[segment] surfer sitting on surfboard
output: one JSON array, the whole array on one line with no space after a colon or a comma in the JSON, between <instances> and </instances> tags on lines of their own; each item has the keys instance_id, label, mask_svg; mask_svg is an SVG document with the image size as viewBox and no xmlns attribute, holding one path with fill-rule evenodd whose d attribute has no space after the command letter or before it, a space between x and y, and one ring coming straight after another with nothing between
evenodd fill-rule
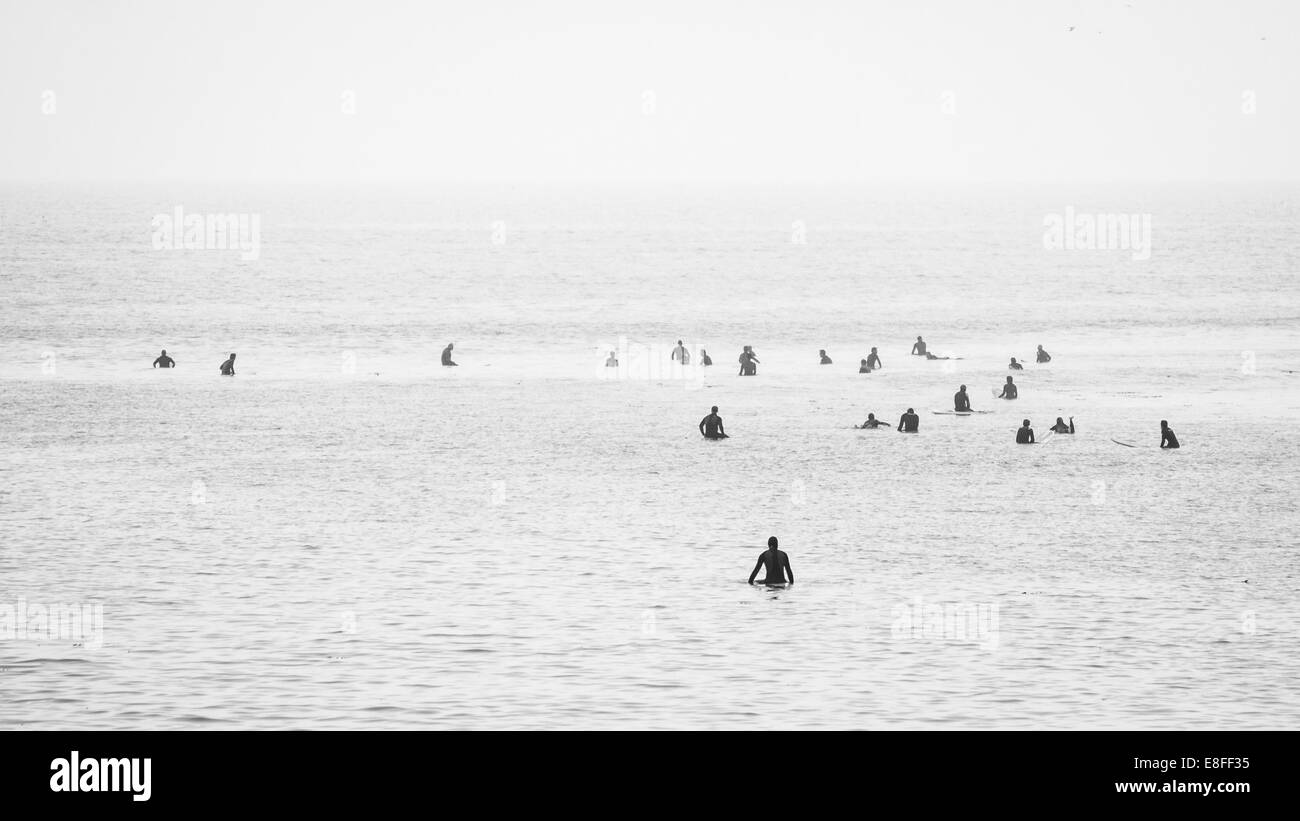
<instances>
[{"instance_id":1,"label":"surfer sitting on surfboard","mask_svg":"<svg viewBox=\"0 0 1300 821\"><path fill-rule=\"evenodd\" d=\"M874 416L874 413L869 413L866 421L860 426L854 426L863 429L871 429L886 426L886 424Z\"/></svg>"},{"instance_id":2,"label":"surfer sitting on surfboard","mask_svg":"<svg viewBox=\"0 0 1300 821\"><path fill-rule=\"evenodd\" d=\"M923 341L922 337L918 335L917 340L914 344L911 353L912 355L927 356L927 344Z\"/></svg>"},{"instance_id":3,"label":"surfer sitting on surfboard","mask_svg":"<svg viewBox=\"0 0 1300 821\"><path fill-rule=\"evenodd\" d=\"M1174 433L1165 419L1160 422L1162 436L1160 448L1165 449L1176 449L1180 447L1179 443Z\"/></svg>"},{"instance_id":4,"label":"surfer sitting on surfboard","mask_svg":"<svg viewBox=\"0 0 1300 821\"><path fill-rule=\"evenodd\" d=\"M1013 377L1008 376L1002 392L995 398L1012 399L1018 399L1018 389L1013 381Z\"/></svg>"},{"instance_id":5,"label":"surfer sitting on surfboard","mask_svg":"<svg viewBox=\"0 0 1300 821\"><path fill-rule=\"evenodd\" d=\"M730 438L725 433L722 421L718 413L718 407L714 405L711 409L711 413L702 419L699 424L699 430L704 437L710 439L717 439Z\"/></svg>"},{"instance_id":6,"label":"surfer sitting on surfboard","mask_svg":"<svg viewBox=\"0 0 1300 821\"><path fill-rule=\"evenodd\" d=\"M1035 443L1034 433L1030 425L1030 419L1024 419L1021 427L1017 432L1015 441L1019 444L1031 444Z\"/></svg>"},{"instance_id":7,"label":"surfer sitting on surfboard","mask_svg":"<svg viewBox=\"0 0 1300 821\"><path fill-rule=\"evenodd\" d=\"M819 350L820 362L819 364L824 365L832 364L831 358L827 355L825 350Z\"/></svg>"},{"instance_id":8,"label":"surfer sitting on surfboard","mask_svg":"<svg viewBox=\"0 0 1300 821\"><path fill-rule=\"evenodd\" d=\"M231 353L226 361L221 364L220 371L222 375L231 376L235 376L234 363L236 357L236 353Z\"/></svg>"},{"instance_id":9,"label":"surfer sitting on surfboard","mask_svg":"<svg viewBox=\"0 0 1300 821\"><path fill-rule=\"evenodd\" d=\"M1068 426L1059 416L1056 421L1056 422L1049 430L1055 433L1060 433L1075 434L1075 427L1073 422L1073 418L1071 415Z\"/></svg>"},{"instance_id":10,"label":"surfer sitting on surfboard","mask_svg":"<svg viewBox=\"0 0 1300 821\"><path fill-rule=\"evenodd\" d=\"M457 366L458 363L456 363L451 359L454 343L450 343L443 350L441 356L441 364L444 366Z\"/></svg>"},{"instance_id":11,"label":"surfer sitting on surfboard","mask_svg":"<svg viewBox=\"0 0 1300 821\"><path fill-rule=\"evenodd\" d=\"M973 412L971 408L966 386L963 384L954 396L954 408L956 412Z\"/></svg>"},{"instance_id":12,"label":"surfer sitting on surfboard","mask_svg":"<svg viewBox=\"0 0 1300 821\"><path fill-rule=\"evenodd\" d=\"M768 550L761 553L748 581L752 585L760 569L766 566L766 575L761 583L767 585L794 584L795 578L786 553L777 549L778 543L777 537L773 536L768 539Z\"/></svg>"}]
</instances>

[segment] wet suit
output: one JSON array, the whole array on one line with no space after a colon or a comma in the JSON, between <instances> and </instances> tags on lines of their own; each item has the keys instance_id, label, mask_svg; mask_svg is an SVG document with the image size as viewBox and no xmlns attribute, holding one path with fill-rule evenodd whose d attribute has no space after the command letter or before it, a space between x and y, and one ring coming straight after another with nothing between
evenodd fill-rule
<instances>
[{"instance_id":1,"label":"wet suit","mask_svg":"<svg viewBox=\"0 0 1300 821\"><path fill-rule=\"evenodd\" d=\"M1050 355L1044 350L1040 348L1037 352L1037 363L1046 363L1051 361Z\"/></svg>"},{"instance_id":2,"label":"wet suit","mask_svg":"<svg viewBox=\"0 0 1300 821\"><path fill-rule=\"evenodd\" d=\"M919 420L919 416L914 413L903 413L900 420L897 431L902 432L918 432Z\"/></svg>"},{"instance_id":3,"label":"wet suit","mask_svg":"<svg viewBox=\"0 0 1300 821\"><path fill-rule=\"evenodd\" d=\"M441 364L444 366L457 366L458 363L453 362L451 358L452 354L452 348L450 345L442 351L441 360Z\"/></svg>"},{"instance_id":4,"label":"wet suit","mask_svg":"<svg viewBox=\"0 0 1300 821\"><path fill-rule=\"evenodd\" d=\"M831 358L823 352L820 356L820 364L824 365L829 364L833 364Z\"/></svg>"},{"instance_id":5,"label":"wet suit","mask_svg":"<svg viewBox=\"0 0 1300 821\"><path fill-rule=\"evenodd\" d=\"M715 413L710 413L699 422L699 430L704 437L710 439L717 439L730 438L725 432L721 418Z\"/></svg>"},{"instance_id":6,"label":"wet suit","mask_svg":"<svg viewBox=\"0 0 1300 821\"><path fill-rule=\"evenodd\" d=\"M888 425L881 420L872 418L865 421L860 427L863 428L876 428Z\"/></svg>"},{"instance_id":7,"label":"wet suit","mask_svg":"<svg viewBox=\"0 0 1300 821\"><path fill-rule=\"evenodd\" d=\"M958 391L954 396L954 405L955 411L962 412L971 412L969 397L965 391Z\"/></svg>"},{"instance_id":8,"label":"wet suit","mask_svg":"<svg viewBox=\"0 0 1300 821\"><path fill-rule=\"evenodd\" d=\"M786 553L778 549L770 548L760 555L752 572L748 583L752 585L760 569L766 567L766 576L760 583L769 585L786 584L788 579L789 584L794 584L794 576Z\"/></svg>"},{"instance_id":9,"label":"wet suit","mask_svg":"<svg viewBox=\"0 0 1300 821\"><path fill-rule=\"evenodd\" d=\"M1172 429L1166 426L1162 430L1161 449L1176 449L1180 447L1179 443Z\"/></svg>"},{"instance_id":10,"label":"wet suit","mask_svg":"<svg viewBox=\"0 0 1300 821\"><path fill-rule=\"evenodd\" d=\"M232 359L227 359L220 367L221 375L230 376L234 376L235 374L233 357Z\"/></svg>"},{"instance_id":11,"label":"wet suit","mask_svg":"<svg viewBox=\"0 0 1300 821\"><path fill-rule=\"evenodd\" d=\"M164 354L159 356L154 362L152 366L156 367L169 368L175 367L175 363L172 358Z\"/></svg>"},{"instance_id":12,"label":"wet suit","mask_svg":"<svg viewBox=\"0 0 1300 821\"><path fill-rule=\"evenodd\" d=\"M1022 427L1017 430L1016 441L1018 444L1035 443L1034 433L1031 427Z\"/></svg>"}]
</instances>

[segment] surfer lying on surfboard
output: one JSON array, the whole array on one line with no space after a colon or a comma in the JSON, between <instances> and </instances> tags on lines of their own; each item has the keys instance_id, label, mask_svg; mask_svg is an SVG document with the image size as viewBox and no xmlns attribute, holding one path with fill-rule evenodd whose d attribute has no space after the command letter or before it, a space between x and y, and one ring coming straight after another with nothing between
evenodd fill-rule
<instances>
[{"instance_id":1,"label":"surfer lying on surfboard","mask_svg":"<svg viewBox=\"0 0 1300 821\"><path fill-rule=\"evenodd\" d=\"M954 396L954 409L958 412L972 412L966 386L963 384Z\"/></svg>"},{"instance_id":2,"label":"surfer lying on surfboard","mask_svg":"<svg viewBox=\"0 0 1300 821\"><path fill-rule=\"evenodd\" d=\"M869 413L866 421L860 426L855 425L854 428L865 429L873 429L881 427L887 427L887 424L876 418L873 413Z\"/></svg>"},{"instance_id":3,"label":"surfer lying on surfboard","mask_svg":"<svg viewBox=\"0 0 1300 821\"><path fill-rule=\"evenodd\" d=\"M783 551L777 549L778 543L777 537L773 536L768 539L768 550L761 553L749 578L748 583L752 585L760 569L766 566L766 576L760 583L768 585L793 584L795 579L787 554Z\"/></svg>"}]
</instances>

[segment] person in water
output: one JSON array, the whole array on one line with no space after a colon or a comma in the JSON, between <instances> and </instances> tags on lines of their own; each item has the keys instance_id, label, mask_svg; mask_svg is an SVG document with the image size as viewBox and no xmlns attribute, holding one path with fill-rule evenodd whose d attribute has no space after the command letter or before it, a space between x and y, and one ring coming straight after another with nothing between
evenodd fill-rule
<instances>
[{"instance_id":1,"label":"person in water","mask_svg":"<svg viewBox=\"0 0 1300 821\"><path fill-rule=\"evenodd\" d=\"M876 347L872 347L869 355L866 361L866 365L869 370L876 370L882 368L882 363L878 355Z\"/></svg>"},{"instance_id":2,"label":"person in water","mask_svg":"<svg viewBox=\"0 0 1300 821\"><path fill-rule=\"evenodd\" d=\"M1015 441L1019 444L1031 444L1035 443L1034 433L1030 425L1030 419L1024 419L1021 427L1017 432Z\"/></svg>"},{"instance_id":3,"label":"person in water","mask_svg":"<svg viewBox=\"0 0 1300 821\"><path fill-rule=\"evenodd\" d=\"M1008 376L1002 392L997 398L1008 399L1018 399L1018 388L1013 381L1013 377Z\"/></svg>"},{"instance_id":4,"label":"person in water","mask_svg":"<svg viewBox=\"0 0 1300 821\"><path fill-rule=\"evenodd\" d=\"M902 415L897 430L899 432L918 432L919 422L919 418L912 408L908 408L907 412Z\"/></svg>"},{"instance_id":5,"label":"person in water","mask_svg":"<svg viewBox=\"0 0 1300 821\"><path fill-rule=\"evenodd\" d=\"M741 367L740 375L756 375L756 366L759 362L753 351L751 346L746 345L739 359Z\"/></svg>"},{"instance_id":6,"label":"person in water","mask_svg":"<svg viewBox=\"0 0 1300 821\"><path fill-rule=\"evenodd\" d=\"M932 353L926 352L926 360L949 360L952 358L947 356L941 357L937 356Z\"/></svg>"},{"instance_id":7,"label":"person in water","mask_svg":"<svg viewBox=\"0 0 1300 821\"><path fill-rule=\"evenodd\" d=\"M1037 363L1046 363L1051 361L1051 356L1044 350L1041 344L1037 346Z\"/></svg>"},{"instance_id":8,"label":"person in water","mask_svg":"<svg viewBox=\"0 0 1300 821\"><path fill-rule=\"evenodd\" d=\"M954 396L954 409L958 412L973 412L971 408L966 386L963 384Z\"/></svg>"},{"instance_id":9,"label":"person in water","mask_svg":"<svg viewBox=\"0 0 1300 821\"><path fill-rule=\"evenodd\" d=\"M1011 357L1010 362L1008 368L1012 370L1023 370L1023 365L1017 361L1015 357Z\"/></svg>"},{"instance_id":10,"label":"person in water","mask_svg":"<svg viewBox=\"0 0 1300 821\"><path fill-rule=\"evenodd\" d=\"M1165 449L1176 449L1180 447L1179 443L1173 431L1168 425L1167 420L1161 420L1161 433L1162 435L1160 448Z\"/></svg>"},{"instance_id":11,"label":"person in water","mask_svg":"<svg viewBox=\"0 0 1300 821\"><path fill-rule=\"evenodd\" d=\"M153 363L153 367L171 368L175 367L175 363L173 359L168 356L166 350L163 349L159 357L156 358Z\"/></svg>"},{"instance_id":12,"label":"person in water","mask_svg":"<svg viewBox=\"0 0 1300 821\"><path fill-rule=\"evenodd\" d=\"M699 424L699 430L704 437L710 439L718 439L729 438L723 427L723 423L718 413L718 407L714 405L711 409L711 413L702 419Z\"/></svg>"},{"instance_id":13,"label":"person in water","mask_svg":"<svg viewBox=\"0 0 1300 821\"><path fill-rule=\"evenodd\" d=\"M871 373L872 369L869 367L867 358L860 360L860 366L859 373Z\"/></svg>"},{"instance_id":14,"label":"person in water","mask_svg":"<svg viewBox=\"0 0 1300 821\"><path fill-rule=\"evenodd\" d=\"M444 366L456 366L459 364L452 361L451 357L454 343L449 343L443 350L441 356L441 364Z\"/></svg>"},{"instance_id":15,"label":"person in water","mask_svg":"<svg viewBox=\"0 0 1300 821\"><path fill-rule=\"evenodd\" d=\"M922 337L918 335L917 340L914 344L911 353L912 355L927 356L927 346Z\"/></svg>"},{"instance_id":16,"label":"person in water","mask_svg":"<svg viewBox=\"0 0 1300 821\"><path fill-rule=\"evenodd\" d=\"M819 350L820 362L821 365L826 365L833 364L831 358L827 355L825 349Z\"/></svg>"},{"instance_id":17,"label":"person in water","mask_svg":"<svg viewBox=\"0 0 1300 821\"><path fill-rule=\"evenodd\" d=\"M1068 425L1063 421L1061 417L1057 418L1056 422L1049 430L1055 433L1075 434L1075 427L1073 422L1073 418L1071 415Z\"/></svg>"},{"instance_id":18,"label":"person in water","mask_svg":"<svg viewBox=\"0 0 1300 821\"><path fill-rule=\"evenodd\" d=\"M705 349L701 349L700 354L700 362L701 366L712 366L713 362Z\"/></svg>"},{"instance_id":19,"label":"person in water","mask_svg":"<svg viewBox=\"0 0 1300 821\"><path fill-rule=\"evenodd\" d=\"M618 367L618 362L615 351L611 350L607 359L605 363L605 367Z\"/></svg>"},{"instance_id":20,"label":"person in water","mask_svg":"<svg viewBox=\"0 0 1300 821\"><path fill-rule=\"evenodd\" d=\"M231 353L226 361L221 364L220 369L221 375L228 376L235 376L234 364L236 357L236 353Z\"/></svg>"},{"instance_id":21,"label":"person in water","mask_svg":"<svg viewBox=\"0 0 1300 821\"><path fill-rule=\"evenodd\" d=\"M684 365L689 363L689 352L684 346L680 338L677 342L677 346L672 350L671 358L673 361L677 361Z\"/></svg>"},{"instance_id":22,"label":"person in water","mask_svg":"<svg viewBox=\"0 0 1300 821\"><path fill-rule=\"evenodd\" d=\"M769 585L794 584L795 578L786 553L778 549L778 539L773 535L768 541L768 550L761 553L749 578L748 583L752 585L760 569L766 567L765 578L759 583Z\"/></svg>"},{"instance_id":23,"label":"person in water","mask_svg":"<svg viewBox=\"0 0 1300 821\"><path fill-rule=\"evenodd\" d=\"M869 413L866 421L860 426L855 426L855 428L866 429L873 429L886 426L887 424L875 417L873 413Z\"/></svg>"}]
</instances>

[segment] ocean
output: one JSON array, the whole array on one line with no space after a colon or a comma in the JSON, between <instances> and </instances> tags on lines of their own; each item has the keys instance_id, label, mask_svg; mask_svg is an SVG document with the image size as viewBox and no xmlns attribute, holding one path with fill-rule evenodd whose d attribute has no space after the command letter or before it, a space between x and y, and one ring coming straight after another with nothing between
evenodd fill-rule
<instances>
[{"instance_id":1,"label":"ocean","mask_svg":"<svg viewBox=\"0 0 1300 821\"><path fill-rule=\"evenodd\" d=\"M1297 487L1300 483L1300 185L997 186L268 186L264 185L0 185L0 727L31 729L926 729L1300 729ZM257 246L175 248L158 216L241 214ZM1047 225L1084 214L1131 226L1148 242L1052 245ZM772 534L788 553L798 582L786 590L747 585L750 570ZM994 400L1012 355L1026 362L1016 402ZM716 404L731 439L704 442L695 426ZM944 416L960 383L984 415ZM756 349L758 376L737 377L741 346ZM922 416L914 437L891 428L909 406ZM1074 417L1078 433L1043 437L1056 417ZM1017 447L1014 432L1027 417L1041 444ZM1159 450L1162 418L1178 433L1180 450ZM685 369L668 363L679 338L695 357ZM918 334L946 361L908 355ZM873 345L884 369L857 373ZM854 430L871 411L891 429ZM228 353L238 352L234 379L217 375ZM164 347L178 367L150 368ZM459 368L438 365L448 342Z\"/></svg>"}]
</instances>

